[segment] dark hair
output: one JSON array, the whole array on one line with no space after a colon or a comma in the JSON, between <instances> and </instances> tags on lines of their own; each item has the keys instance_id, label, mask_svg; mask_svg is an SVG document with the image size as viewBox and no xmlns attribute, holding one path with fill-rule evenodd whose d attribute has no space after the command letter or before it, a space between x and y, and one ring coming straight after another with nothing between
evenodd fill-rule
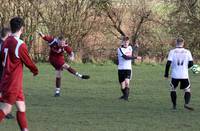
<instances>
[{"instance_id":1,"label":"dark hair","mask_svg":"<svg viewBox=\"0 0 200 131\"><path fill-rule=\"evenodd\" d=\"M5 27L6 28L2 28L1 31L0 35L2 39L3 38L7 36L6 35L11 31L9 28Z\"/></svg>"},{"instance_id":2,"label":"dark hair","mask_svg":"<svg viewBox=\"0 0 200 131\"><path fill-rule=\"evenodd\" d=\"M14 33L20 30L21 28L21 27L25 26L23 19L19 17L15 17L10 20L10 25L12 33Z\"/></svg>"},{"instance_id":3,"label":"dark hair","mask_svg":"<svg viewBox=\"0 0 200 131\"><path fill-rule=\"evenodd\" d=\"M129 39L129 37L125 36L127 37L124 37L123 41L128 41Z\"/></svg>"},{"instance_id":4,"label":"dark hair","mask_svg":"<svg viewBox=\"0 0 200 131\"><path fill-rule=\"evenodd\" d=\"M61 41L65 39L64 38L63 36L59 36L58 39L59 40Z\"/></svg>"},{"instance_id":5,"label":"dark hair","mask_svg":"<svg viewBox=\"0 0 200 131\"><path fill-rule=\"evenodd\" d=\"M180 45L180 44L184 43L184 39L179 37L179 38L176 39L176 45Z\"/></svg>"}]
</instances>

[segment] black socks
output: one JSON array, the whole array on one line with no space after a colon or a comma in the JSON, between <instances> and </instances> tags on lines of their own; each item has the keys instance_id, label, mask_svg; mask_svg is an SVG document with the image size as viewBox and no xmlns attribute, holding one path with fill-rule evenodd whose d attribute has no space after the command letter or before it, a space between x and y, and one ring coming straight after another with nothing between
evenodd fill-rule
<instances>
[{"instance_id":1,"label":"black socks","mask_svg":"<svg viewBox=\"0 0 200 131\"><path fill-rule=\"evenodd\" d=\"M174 108L176 105L176 100L177 98L176 91L171 91L171 95L170 93L171 97L171 100L173 104Z\"/></svg>"},{"instance_id":2,"label":"black socks","mask_svg":"<svg viewBox=\"0 0 200 131\"><path fill-rule=\"evenodd\" d=\"M189 92L185 92L184 99L185 99L185 103L186 105L189 104L191 96L191 93Z\"/></svg>"}]
</instances>

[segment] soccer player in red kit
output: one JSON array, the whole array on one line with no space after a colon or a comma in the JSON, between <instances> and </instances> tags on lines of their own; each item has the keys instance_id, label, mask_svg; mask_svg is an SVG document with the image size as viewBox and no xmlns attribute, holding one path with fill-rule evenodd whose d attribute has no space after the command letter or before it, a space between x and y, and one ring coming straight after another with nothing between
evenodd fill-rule
<instances>
[{"instance_id":1,"label":"soccer player in red kit","mask_svg":"<svg viewBox=\"0 0 200 131\"><path fill-rule=\"evenodd\" d=\"M20 39L20 37L23 31L24 27L24 21L19 17L15 17L11 19L10 24L12 35L7 38L4 43L2 50L3 51L2 56L4 69L3 70L2 80L0 86L0 94L2 97L0 104L0 123L4 118L11 110L13 105L15 104L17 108L17 112L16 115L17 121L21 130L22 131L28 131L28 128L26 114L25 109L26 111L25 101L22 84L23 82L23 64L28 68L30 69L34 76L38 74L38 70L37 68L29 56L26 44Z\"/></svg>"},{"instance_id":2,"label":"soccer player in red kit","mask_svg":"<svg viewBox=\"0 0 200 131\"><path fill-rule=\"evenodd\" d=\"M54 96L56 97L60 96L61 80L61 74L63 69L67 70L67 71L76 76L82 79L89 79L90 77L91 76L85 75L83 75L79 73L69 65L65 62L64 56L64 52L65 52L70 56L70 60L73 60L74 58L74 54L71 47L66 42L63 38L63 37L54 38L53 36L44 35L43 33L39 32L38 31L39 35L43 38L43 40L47 41L50 47L49 60L49 61L54 68L55 68L56 72L56 83L55 92Z\"/></svg>"},{"instance_id":3,"label":"soccer player in red kit","mask_svg":"<svg viewBox=\"0 0 200 131\"><path fill-rule=\"evenodd\" d=\"M1 33L0 38L0 54L2 54L2 49L4 41L8 38L9 35L10 37L11 31L10 29L5 27L6 28L2 28L1 31L0 35ZM0 81L1 83L1 79L3 71L3 68L2 59L0 55ZM9 113L6 117L8 119L12 119L15 117L13 115ZM1 101L1 96L0 99Z\"/></svg>"}]
</instances>

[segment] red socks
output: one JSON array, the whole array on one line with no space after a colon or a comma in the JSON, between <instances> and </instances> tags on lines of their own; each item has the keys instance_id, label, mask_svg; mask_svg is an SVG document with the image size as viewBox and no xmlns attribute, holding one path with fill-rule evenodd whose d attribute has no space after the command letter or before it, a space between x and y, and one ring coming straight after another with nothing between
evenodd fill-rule
<instances>
[{"instance_id":1,"label":"red socks","mask_svg":"<svg viewBox=\"0 0 200 131\"><path fill-rule=\"evenodd\" d=\"M4 112L0 109L0 123L5 117L5 116Z\"/></svg>"},{"instance_id":2,"label":"red socks","mask_svg":"<svg viewBox=\"0 0 200 131\"><path fill-rule=\"evenodd\" d=\"M17 120L18 124L20 127L22 131L28 128L27 120L26 117L26 113L24 112L17 111L17 115L15 116L17 116Z\"/></svg>"},{"instance_id":3,"label":"red socks","mask_svg":"<svg viewBox=\"0 0 200 131\"><path fill-rule=\"evenodd\" d=\"M67 70L71 73L75 75L76 75L76 71L72 68L70 66Z\"/></svg>"},{"instance_id":4,"label":"red socks","mask_svg":"<svg viewBox=\"0 0 200 131\"><path fill-rule=\"evenodd\" d=\"M58 78L57 76L56 81L56 88L60 88L61 84L61 78Z\"/></svg>"}]
</instances>

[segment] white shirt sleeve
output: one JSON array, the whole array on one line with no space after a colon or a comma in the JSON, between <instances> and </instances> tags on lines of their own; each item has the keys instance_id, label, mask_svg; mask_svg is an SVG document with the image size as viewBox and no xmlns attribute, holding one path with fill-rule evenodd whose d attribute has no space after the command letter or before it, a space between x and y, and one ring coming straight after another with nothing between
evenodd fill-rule
<instances>
[{"instance_id":1,"label":"white shirt sleeve","mask_svg":"<svg viewBox=\"0 0 200 131\"><path fill-rule=\"evenodd\" d=\"M171 61L173 60L173 51L171 50L168 55L168 59L166 60Z\"/></svg>"},{"instance_id":2,"label":"white shirt sleeve","mask_svg":"<svg viewBox=\"0 0 200 131\"><path fill-rule=\"evenodd\" d=\"M190 51L188 51L188 59L189 61L193 61L193 59Z\"/></svg>"}]
</instances>

